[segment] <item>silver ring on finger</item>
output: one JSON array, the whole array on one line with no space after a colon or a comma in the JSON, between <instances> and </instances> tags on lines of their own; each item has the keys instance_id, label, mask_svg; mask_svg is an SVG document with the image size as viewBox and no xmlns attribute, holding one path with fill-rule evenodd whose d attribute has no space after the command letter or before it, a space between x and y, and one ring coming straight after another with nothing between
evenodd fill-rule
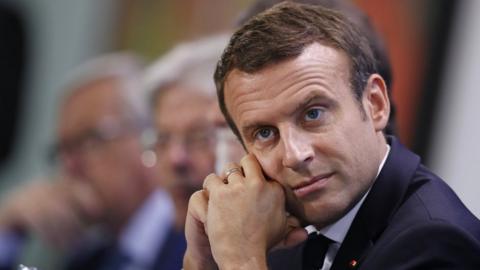
<instances>
[{"instance_id":1,"label":"silver ring on finger","mask_svg":"<svg viewBox=\"0 0 480 270\"><path fill-rule=\"evenodd\" d=\"M227 184L228 182L228 177L233 174L236 173L242 173L241 169L237 167L233 167L235 168L228 169L225 173L224 183Z\"/></svg>"}]
</instances>

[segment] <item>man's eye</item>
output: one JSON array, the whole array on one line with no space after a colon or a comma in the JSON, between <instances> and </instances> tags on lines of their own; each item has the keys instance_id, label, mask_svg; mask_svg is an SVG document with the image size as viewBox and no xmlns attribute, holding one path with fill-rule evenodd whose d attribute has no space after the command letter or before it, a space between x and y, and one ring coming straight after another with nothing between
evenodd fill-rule
<instances>
[{"instance_id":1,"label":"man's eye","mask_svg":"<svg viewBox=\"0 0 480 270\"><path fill-rule=\"evenodd\" d=\"M170 138L169 134L165 133L159 133L157 136L156 142L157 146L164 147L169 143L170 139Z\"/></svg>"},{"instance_id":2,"label":"man's eye","mask_svg":"<svg viewBox=\"0 0 480 270\"><path fill-rule=\"evenodd\" d=\"M269 139L274 135L274 131L270 128L262 128L258 130L255 135L255 138L259 140L264 141Z\"/></svg>"},{"instance_id":3,"label":"man's eye","mask_svg":"<svg viewBox=\"0 0 480 270\"><path fill-rule=\"evenodd\" d=\"M303 120L308 121L318 120L323 112L321 109L317 108L312 108L314 109L309 109L306 113Z\"/></svg>"}]
</instances>

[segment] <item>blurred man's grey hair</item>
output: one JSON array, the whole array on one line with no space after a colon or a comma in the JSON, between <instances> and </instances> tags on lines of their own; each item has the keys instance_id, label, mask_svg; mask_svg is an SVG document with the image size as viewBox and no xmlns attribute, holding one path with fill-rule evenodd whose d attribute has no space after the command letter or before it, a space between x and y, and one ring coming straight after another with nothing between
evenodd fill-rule
<instances>
[{"instance_id":1,"label":"blurred man's grey hair","mask_svg":"<svg viewBox=\"0 0 480 270\"><path fill-rule=\"evenodd\" d=\"M128 52L119 52L104 55L87 61L76 68L68 75L66 80L63 85L64 93L63 91L62 100L66 100L84 86L90 83L104 79L111 78L118 80L118 88L125 102L125 113L127 113L127 117L135 121L147 121L149 118L147 102L145 91L142 87L141 81L141 77L143 73L144 63L142 59L134 53Z\"/></svg>"},{"instance_id":2,"label":"blurred man's grey hair","mask_svg":"<svg viewBox=\"0 0 480 270\"><path fill-rule=\"evenodd\" d=\"M214 97L216 94L213 79L214 70L223 50L226 46L229 40L230 34L219 34L212 36L206 37L196 41L181 43L149 66L146 70L143 78L144 86L150 99L154 102L158 93L169 86L176 84L197 89L206 95Z\"/></svg>"}]
</instances>

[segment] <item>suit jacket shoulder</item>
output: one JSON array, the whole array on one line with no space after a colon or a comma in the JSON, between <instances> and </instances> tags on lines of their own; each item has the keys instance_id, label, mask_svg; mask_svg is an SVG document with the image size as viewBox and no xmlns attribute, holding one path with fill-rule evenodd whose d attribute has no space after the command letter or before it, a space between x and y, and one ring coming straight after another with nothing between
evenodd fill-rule
<instances>
[{"instance_id":1,"label":"suit jacket shoulder","mask_svg":"<svg viewBox=\"0 0 480 270\"><path fill-rule=\"evenodd\" d=\"M388 138L391 150L386 162L354 220L335 258L331 270L348 269L460 269L480 269L480 221L470 213L452 190L439 178L422 165L419 157L405 148L393 137ZM293 248L274 252L269 255L269 266L273 269L301 269L303 243ZM356 261L356 267L351 267L352 261Z\"/></svg>"},{"instance_id":2,"label":"suit jacket shoulder","mask_svg":"<svg viewBox=\"0 0 480 270\"><path fill-rule=\"evenodd\" d=\"M357 261L357 267L364 269L480 269L480 222L464 205L447 184L437 176L420 164L420 158L405 148L394 138L390 137L391 152L380 174L355 219L337 255L332 269L344 269L353 260Z\"/></svg>"}]
</instances>

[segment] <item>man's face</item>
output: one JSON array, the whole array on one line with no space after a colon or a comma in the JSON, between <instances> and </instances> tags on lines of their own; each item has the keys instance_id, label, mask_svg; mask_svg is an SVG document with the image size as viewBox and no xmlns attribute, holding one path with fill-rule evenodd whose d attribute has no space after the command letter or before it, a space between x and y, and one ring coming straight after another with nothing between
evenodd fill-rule
<instances>
[{"instance_id":1,"label":"man's face","mask_svg":"<svg viewBox=\"0 0 480 270\"><path fill-rule=\"evenodd\" d=\"M175 85L163 91L157 98L155 105L155 125L158 132L158 136L157 149L159 161L160 173L165 184L173 196L177 197L184 200L190 196L190 194L202 187L203 180L209 173L213 172L215 159L214 154L214 137L212 125L208 120L206 115L210 107L212 99L203 95L196 89L186 86Z\"/></svg>"},{"instance_id":2,"label":"man's face","mask_svg":"<svg viewBox=\"0 0 480 270\"><path fill-rule=\"evenodd\" d=\"M104 79L87 85L72 94L63 105L60 118L59 137L64 164L68 172L76 177L88 182L95 190L107 209L109 222L123 222L131 214L152 188L149 182L145 176L146 170L141 161L142 146L138 137L138 132L125 118L125 101L121 96L116 79Z\"/></svg>"},{"instance_id":3,"label":"man's face","mask_svg":"<svg viewBox=\"0 0 480 270\"><path fill-rule=\"evenodd\" d=\"M322 227L331 223L346 213L361 197L370 186L375 177L381 160L385 151L385 140L381 132L386 122L385 113L388 119L388 101L383 97L384 91L381 78L369 82L360 104L354 97L349 81L349 60L345 54L332 48L315 43L305 48L302 54L294 59L269 66L253 74L249 74L234 70L229 74L225 83L225 100L227 108L240 132L247 150L255 155L267 176L280 182L285 189L289 210L305 222Z\"/></svg>"}]
</instances>

